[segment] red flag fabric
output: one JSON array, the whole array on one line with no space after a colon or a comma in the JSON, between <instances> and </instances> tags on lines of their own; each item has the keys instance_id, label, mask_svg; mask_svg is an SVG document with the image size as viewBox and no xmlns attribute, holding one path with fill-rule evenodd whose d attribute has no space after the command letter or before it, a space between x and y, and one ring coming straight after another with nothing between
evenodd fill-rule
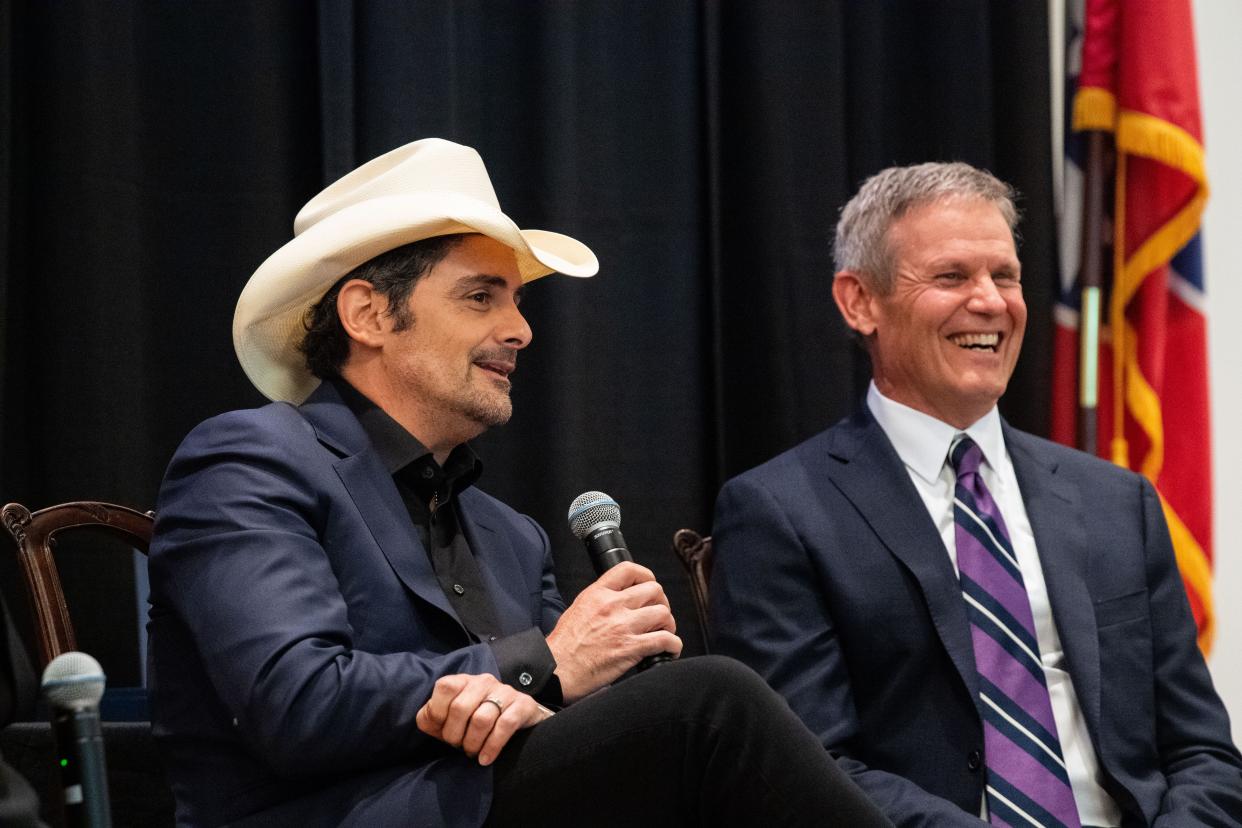
<instances>
[{"instance_id":1,"label":"red flag fabric","mask_svg":"<svg viewBox=\"0 0 1242 828\"><path fill-rule=\"evenodd\" d=\"M1199 232L1207 191L1190 0L1087 0L1079 81L1073 109L1073 129L1111 131L1116 152L1113 210L1113 273L1107 323L1100 346L1098 426L1101 454L1148 477L1160 491L1179 565L1198 627L1200 648L1209 652L1213 636L1210 430L1203 285ZM1053 437L1073 444L1077 394L1066 392L1066 377L1077 375L1076 329L1060 324L1056 339Z\"/></svg>"}]
</instances>

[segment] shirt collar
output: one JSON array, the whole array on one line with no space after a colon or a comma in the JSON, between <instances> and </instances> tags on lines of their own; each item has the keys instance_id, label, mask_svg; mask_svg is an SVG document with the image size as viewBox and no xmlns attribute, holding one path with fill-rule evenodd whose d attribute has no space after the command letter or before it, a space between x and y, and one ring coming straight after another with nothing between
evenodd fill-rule
<instances>
[{"instance_id":1,"label":"shirt collar","mask_svg":"<svg viewBox=\"0 0 1242 828\"><path fill-rule=\"evenodd\" d=\"M394 475L413 465L430 467L440 471L430 450L381 408L341 377L333 377L329 381L335 386L346 405L359 421L388 472ZM436 474L436 484L446 480L453 492L460 492L477 480L482 470L481 462L468 444L463 443L455 447L446 459L442 475Z\"/></svg>"},{"instance_id":2,"label":"shirt collar","mask_svg":"<svg viewBox=\"0 0 1242 828\"><path fill-rule=\"evenodd\" d=\"M872 380L867 393L868 408L888 437L903 463L928 484L933 484L938 480L953 441L962 431L929 415L885 397ZM963 431L979 445L986 462L994 469L1004 454L1004 441L998 409L994 405L984 416Z\"/></svg>"}]
</instances>

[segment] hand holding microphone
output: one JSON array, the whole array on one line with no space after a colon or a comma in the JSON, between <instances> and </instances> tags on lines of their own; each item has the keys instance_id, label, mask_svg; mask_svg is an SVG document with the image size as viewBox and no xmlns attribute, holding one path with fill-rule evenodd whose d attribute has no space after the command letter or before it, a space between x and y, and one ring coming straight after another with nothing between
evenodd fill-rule
<instances>
[{"instance_id":1,"label":"hand holding microphone","mask_svg":"<svg viewBox=\"0 0 1242 828\"><path fill-rule=\"evenodd\" d=\"M601 575L620 563L634 560L620 531L620 506L609 496L601 492L589 491L578 496L570 505L568 517L571 530L576 537L583 540L597 575ZM636 669L643 671L656 664L667 662L674 658L669 652L644 657Z\"/></svg>"},{"instance_id":2,"label":"hand holding microphone","mask_svg":"<svg viewBox=\"0 0 1242 828\"><path fill-rule=\"evenodd\" d=\"M547 640L557 662L556 672L568 703L613 681L641 662L640 669L676 656L683 647L675 632L676 626L664 592L651 570L634 563L619 530L621 512L614 500L600 492L587 492L575 499L569 510L571 531L584 541L599 578L582 592L562 616Z\"/></svg>"}]
</instances>

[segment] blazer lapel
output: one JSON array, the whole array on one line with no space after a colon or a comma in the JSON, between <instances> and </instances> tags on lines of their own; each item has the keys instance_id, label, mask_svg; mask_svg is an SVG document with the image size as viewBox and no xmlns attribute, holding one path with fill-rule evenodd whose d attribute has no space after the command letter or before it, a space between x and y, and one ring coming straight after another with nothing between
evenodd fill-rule
<instances>
[{"instance_id":1,"label":"blazer lapel","mask_svg":"<svg viewBox=\"0 0 1242 828\"><path fill-rule=\"evenodd\" d=\"M460 625L460 621L444 594L399 493L361 426L330 383L322 383L299 410L314 428L320 440L340 456L335 463L337 473L377 544L402 583L418 597L449 615Z\"/></svg>"},{"instance_id":2,"label":"blazer lapel","mask_svg":"<svg viewBox=\"0 0 1242 828\"><path fill-rule=\"evenodd\" d=\"M939 535L895 450L881 428L865 409L851 420L832 430L833 439L829 447L829 476L844 496L848 498L889 551L902 562L919 584L938 635L973 699L978 699L978 683L968 619L958 579Z\"/></svg>"},{"instance_id":3,"label":"blazer lapel","mask_svg":"<svg viewBox=\"0 0 1242 828\"><path fill-rule=\"evenodd\" d=\"M532 607L531 596L524 593L524 579L508 534L495 525L497 517L477 491L472 488L461 493L461 527L479 566L479 570L494 608L503 633L510 634L529 628L532 622Z\"/></svg>"},{"instance_id":4,"label":"blazer lapel","mask_svg":"<svg viewBox=\"0 0 1242 828\"><path fill-rule=\"evenodd\" d=\"M1088 587L1090 552L1087 542L1081 494L1074 483L1057 474L1057 463L1040 456L1039 445L1035 439L1004 424L1004 433L1037 546L1054 619L1065 655L1067 668L1089 730L1098 741L1100 714L1100 669L1097 626L1093 603Z\"/></svg>"}]
</instances>

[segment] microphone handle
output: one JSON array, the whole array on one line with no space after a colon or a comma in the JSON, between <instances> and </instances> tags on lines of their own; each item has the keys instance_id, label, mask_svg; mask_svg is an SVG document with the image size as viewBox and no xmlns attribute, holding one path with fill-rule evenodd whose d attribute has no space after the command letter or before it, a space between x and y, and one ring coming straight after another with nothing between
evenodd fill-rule
<instances>
[{"instance_id":1,"label":"microphone handle","mask_svg":"<svg viewBox=\"0 0 1242 828\"><path fill-rule=\"evenodd\" d=\"M673 656L666 652L644 657L636 667L637 672L642 672L656 665L667 663L673 661Z\"/></svg>"},{"instance_id":2,"label":"microphone handle","mask_svg":"<svg viewBox=\"0 0 1242 828\"><path fill-rule=\"evenodd\" d=\"M112 828L104 746L97 707L74 710L55 709L53 722L58 750L59 766L63 788L65 823L72 828Z\"/></svg>"},{"instance_id":3,"label":"microphone handle","mask_svg":"<svg viewBox=\"0 0 1242 828\"><path fill-rule=\"evenodd\" d=\"M583 538L597 576L624 561L632 561L633 558L618 527L610 525L605 525L590 532ZM662 664L673 660L673 656L667 652L644 657L637 665L637 671L642 672L658 664Z\"/></svg>"}]
</instances>

